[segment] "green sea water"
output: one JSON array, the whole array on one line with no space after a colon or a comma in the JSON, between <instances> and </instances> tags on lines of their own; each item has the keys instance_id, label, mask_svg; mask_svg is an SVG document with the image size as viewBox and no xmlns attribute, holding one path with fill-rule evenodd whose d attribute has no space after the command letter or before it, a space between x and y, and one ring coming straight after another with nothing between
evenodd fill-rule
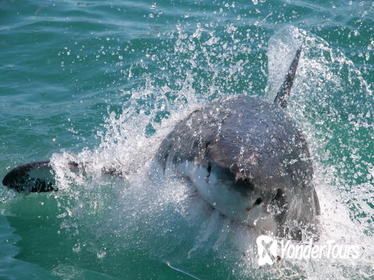
<instances>
[{"instance_id":1,"label":"green sea water","mask_svg":"<svg viewBox=\"0 0 374 280\"><path fill-rule=\"evenodd\" d=\"M333 1L291 0L199 1L72 1L0 0L0 178L13 167L30 161L53 159L60 191L47 194L16 194L2 187L0 193L0 279L333 279L374 279L373 223L374 219L374 134L373 126L374 38L374 5L372 1L345 0ZM164 183L172 192L154 194L148 186L146 166L165 133L180 119L195 108L222 96L240 94L257 95L270 100L278 89L295 50L302 43L303 51L288 110L304 131L313 156L316 189L322 206L321 224L323 237L357 245L364 250L357 262L316 260L312 262L284 263L276 267L258 267L251 254L254 244L241 237L241 233L232 229L227 231L218 217L192 216L185 199L182 186L172 180ZM91 162L89 176L77 177L64 168L64 162L70 159ZM101 167L113 164L129 170L127 179L103 178L96 174Z\"/></svg>"}]
</instances>

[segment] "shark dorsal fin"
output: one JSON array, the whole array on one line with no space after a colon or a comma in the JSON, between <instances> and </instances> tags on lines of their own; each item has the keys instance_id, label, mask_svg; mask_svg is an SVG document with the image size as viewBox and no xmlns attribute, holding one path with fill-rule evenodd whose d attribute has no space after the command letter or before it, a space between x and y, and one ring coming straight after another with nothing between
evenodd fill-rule
<instances>
[{"instance_id":1,"label":"shark dorsal fin","mask_svg":"<svg viewBox=\"0 0 374 280\"><path fill-rule=\"evenodd\" d=\"M287 99L290 94L290 93L294 80L298 65L302 47L299 47L296 52L295 56L291 64L285 77L285 79L280 88L274 100L274 104L279 104L282 108L286 108L287 106Z\"/></svg>"}]
</instances>

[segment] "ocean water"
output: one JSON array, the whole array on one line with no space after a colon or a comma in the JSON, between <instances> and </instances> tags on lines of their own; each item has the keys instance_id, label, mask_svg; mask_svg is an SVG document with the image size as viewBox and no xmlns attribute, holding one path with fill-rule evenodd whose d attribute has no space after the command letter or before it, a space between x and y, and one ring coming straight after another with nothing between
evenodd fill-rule
<instances>
[{"instance_id":1,"label":"ocean water","mask_svg":"<svg viewBox=\"0 0 374 280\"><path fill-rule=\"evenodd\" d=\"M16 194L1 186L0 194L0 279L374 279L374 132L373 128L374 36L374 5L372 1L317 1L313 0L163 1L73 1L1 0L0 5L0 178L14 166L31 161L52 159L60 191L46 194ZM157 184L148 180L148 166L161 140L177 121L199 106L222 96L240 94L255 95L271 100L278 89L296 49L300 44L304 46L288 109L289 113L304 131L313 157L316 189L321 203L321 241L336 240L361 247L360 259L346 261L330 259L280 263L272 267L258 267L253 241L247 231L232 225L191 198L184 185L173 177ZM65 166L69 159L87 162L86 176L71 173ZM101 176L99 170L104 166L114 166L127 172L124 179Z\"/></svg>"}]
</instances>

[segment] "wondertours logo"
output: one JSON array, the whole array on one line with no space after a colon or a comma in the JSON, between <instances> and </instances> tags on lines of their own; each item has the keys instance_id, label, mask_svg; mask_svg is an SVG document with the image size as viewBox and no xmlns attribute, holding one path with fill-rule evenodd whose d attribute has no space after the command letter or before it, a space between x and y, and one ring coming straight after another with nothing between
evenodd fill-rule
<instances>
[{"instance_id":1,"label":"wondertours logo","mask_svg":"<svg viewBox=\"0 0 374 280\"><path fill-rule=\"evenodd\" d=\"M360 247L355 245L339 244L334 240L330 240L323 244L316 244L312 240L306 243L295 243L289 240L278 240L271 236L264 235L260 235L256 240L258 252L258 266L268 265L272 265L278 261L286 259L289 260L305 260L330 259L356 260L360 258Z\"/></svg>"}]
</instances>

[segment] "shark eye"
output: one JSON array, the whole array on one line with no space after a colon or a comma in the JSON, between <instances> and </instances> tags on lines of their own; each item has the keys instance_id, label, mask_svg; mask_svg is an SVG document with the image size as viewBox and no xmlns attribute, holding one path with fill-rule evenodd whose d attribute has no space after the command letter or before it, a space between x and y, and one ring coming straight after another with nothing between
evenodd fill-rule
<instances>
[{"instance_id":1,"label":"shark eye","mask_svg":"<svg viewBox=\"0 0 374 280\"><path fill-rule=\"evenodd\" d=\"M207 169L207 173L208 173L205 179L208 184L209 182L212 169L212 167L210 163L208 163Z\"/></svg>"},{"instance_id":2,"label":"shark eye","mask_svg":"<svg viewBox=\"0 0 374 280\"><path fill-rule=\"evenodd\" d=\"M208 174L210 175L212 167L211 166L209 162L207 169Z\"/></svg>"},{"instance_id":3,"label":"shark eye","mask_svg":"<svg viewBox=\"0 0 374 280\"><path fill-rule=\"evenodd\" d=\"M277 200L278 201L282 199L283 197L283 191L279 188L278 188L274 197L273 200Z\"/></svg>"},{"instance_id":4,"label":"shark eye","mask_svg":"<svg viewBox=\"0 0 374 280\"><path fill-rule=\"evenodd\" d=\"M254 205L258 205L262 203L262 201L263 201L261 197L259 197L259 199L258 197L254 203Z\"/></svg>"}]
</instances>

